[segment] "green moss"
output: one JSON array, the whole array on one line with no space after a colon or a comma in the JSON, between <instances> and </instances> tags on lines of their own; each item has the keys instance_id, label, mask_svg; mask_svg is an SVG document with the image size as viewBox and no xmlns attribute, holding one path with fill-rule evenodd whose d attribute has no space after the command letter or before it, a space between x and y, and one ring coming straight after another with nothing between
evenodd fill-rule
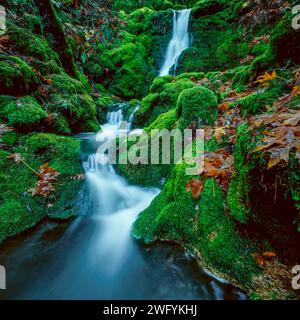
<instances>
[{"instance_id":1,"label":"green moss","mask_svg":"<svg viewBox=\"0 0 300 320\"><path fill-rule=\"evenodd\" d=\"M169 76L158 77L154 79L152 84L150 88L150 92L153 93L160 93L163 89L164 85L173 81L174 80L174 76L171 76L167 75Z\"/></svg>"},{"instance_id":2,"label":"green moss","mask_svg":"<svg viewBox=\"0 0 300 320\"><path fill-rule=\"evenodd\" d=\"M68 122L66 118L60 114L54 113L53 116L51 127L51 128L55 133L64 134L70 134L71 132Z\"/></svg>"},{"instance_id":3,"label":"green moss","mask_svg":"<svg viewBox=\"0 0 300 320\"><path fill-rule=\"evenodd\" d=\"M158 116L156 120L148 127L145 130L149 132L156 129L160 130L164 129L171 130L175 127L177 120L177 114L176 109L172 109L174 110L171 110Z\"/></svg>"},{"instance_id":4,"label":"green moss","mask_svg":"<svg viewBox=\"0 0 300 320\"><path fill-rule=\"evenodd\" d=\"M106 119L106 115L109 110L110 105L114 102L113 98L109 95L105 94L101 94L101 95L96 101L96 116L98 120L100 123L104 123Z\"/></svg>"},{"instance_id":5,"label":"green moss","mask_svg":"<svg viewBox=\"0 0 300 320\"><path fill-rule=\"evenodd\" d=\"M53 74L50 78L52 82L51 86L49 87L49 91L50 93L69 94L81 94L86 92L84 85L79 81L75 79L64 73L60 73L62 74Z\"/></svg>"},{"instance_id":6,"label":"green moss","mask_svg":"<svg viewBox=\"0 0 300 320\"><path fill-rule=\"evenodd\" d=\"M251 78L253 75L253 71L252 66L240 66L235 69L235 74L233 78L232 85L233 89L235 89L237 90L241 88L249 83Z\"/></svg>"},{"instance_id":7,"label":"green moss","mask_svg":"<svg viewBox=\"0 0 300 320\"><path fill-rule=\"evenodd\" d=\"M200 0L194 5L192 9L192 13L195 18L203 17L203 16L215 14L223 9L223 3L221 3L225 1L215 0Z\"/></svg>"},{"instance_id":8,"label":"green moss","mask_svg":"<svg viewBox=\"0 0 300 320\"><path fill-rule=\"evenodd\" d=\"M46 40L42 39L42 38L35 35L28 30L18 27L15 25L10 25L8 29L8 33L11 41L12 41L15 48L28 56L35 57L39 59L48 63L51 61L54 61L60 65L59 56L56 52L51 49Z\"/></svg>"},{"instance_id":9,"label":"green moss","mask_svg":"<svg viewBox=\"0 0 300 320\"><path fill-rule=\"evenodd\" d=\"M223 41L221 45L217 48L216 53L216 57L218 61L223 67L227 68L239 64L241 59L245 57L246 57L249 52L250 47L249 42L241 42L242 34L243 31L239 32L234 32L229 31L228 33L227 31L227 37L225 41Z\"/></svg>"},{"instance_id":10,"label":"green moss","mask_svg":"<svg viewBox=\"0 0 300 320\"><path fill-rule=\"evenodd\" d=\"M269 47L267 51L261 55L256 58L253 62L253 66L257 73L263 72L271 67L274 68L274 64L278 64L282 65L286 60L291 60L295 63L300 63L300 47L298 39L300 34L299 30L295 30L292 26L292 22L293 16L291 12L286 12L278 23L273 30L269 43ZM287 46L286 44L290 44Z\"/></svg>"},{"instance_id":11,"label":"green moss","mask_svg":"<svg viewBox=\"0 0 300 320\"><path fill-rule=\"evenodd\" d=\"M147 243L151 242L157 239L192 243L195 239L195 225L197 214L195 207L195 202L192 197L191 194L186 192L185 187L186 183L190 177L185 174L186 165L176 165L171 177L166 183L162 191L152 203L149 208L140 214L134 225L133 234L136 238L140 239Z\"/></svg>"},{"instance_id":12,"label":"green moss","mask_svg":"<svg viewBox=\"0 0 300 320\"><path fill-rule=\"evenodd\" d=\"M29 165L36 170L43 164L48 162L50 166L57 170L61 173L55 186L56 190L46 199L40 196L32 197L27 190L33 187L38 177L22 163L18 164L11 160L7 159L9 153L5 151L0 151L0 241L24 231L32 227L43 218L48 215L52 215L61 218L66 218L75 214L74 201L81 183L82 182L71 179L72 176L82 172L80 160L80 142L72 138L61 137L51 134L39 133L21 137L19 146L11 151L21 153ZM54 205L49 208L48 204Z\"/></svg>"},{"instance_id":13,"label":"green moss","mask_svg":"<svg viewBox=\"0 0 300 320\"><path fill-rule=\"evenodd\" d=\"M9 132L4 132L1 139L3 143L9 146L13 146L16 142L18 138L18 134L14 131L7 131Z\"/></svg>"},{"instance_id":14,"label":"green moss","mask_svg":"<svg viewBox=\"0 0 300 320\"><path fill-rule=\"evenodd\" d=\"M217 107L218 103L217 98L212 91L204 87L196 87L189 89L185 90L180 94L177 105L177 111L179 118L179 128L184 129L189 128L187 127L193 123L195 123L200 127L208 124L212 126L217 118L218 112Z\"/></svg>"},{"instance_id":15,"label":"green moss","mask_svg":"<svg viewBox=\"0 0 300 320\"><path fill-rule=\"evenodd\" d=\"M251 281L253 276L260 272L252 256L254 248L250 241L238 234L234 224L228 218L225 213L225 204L222 191L213 179L207 179L204 185L204 189L201 195L199 203L199 213L198 232L199 236L198 249L202 258L208 264L225 274L236 279L246 287Z\"/></svg>"},{"instance_id":16,"label":"green moss","mask_svg":"<svg viewBox=\"0 0 300 320\"><path fill-rule=\"evenodd\" d=\"M97 108L95 103L91 96L87 94L76 94L66 95L54 94L50 96L50 102L48 105L49 110L53 113L57 113L61 115L66 118L72 131L76 132L89 131L98 131L99 127L98 122L96 118Z\"/></svg>"},{"instance_id":17,"label":"green moss","mask_svg":"<svg viewBox=\"0 0 300 320\"><path fill-rule=\"evenodd\" d=\"M150 118L154 118L151 115L158 104L159 102L159 94L157 93L151 93L144 98L143 98L141 102L141 106L137 112L136 111L134 122L139 125L143 125L143 124L151 122Z\"/></svg>"},{"instance_id":18,"label":"green moss","mask_svg":"<svg viewBox=\"0 0 300 320\"><path fill-rule=\"evenodd\" d=\"M26 96L19 99L12 99L1 108L0 112L0 116L7 122L9 126L13 126L20 130L29 130L33 128L33 127L38 128L38 124L49 115L44 111L42 107L32 96Z\"/></svg>"},{"instance_id":19,"label":"green moss","mask_svg":"<svg viewBox=\"0 0 300 320\"><path fill-rule=\"evenodd\" d=\"M234 147L234 159L235 171L232 180L231 180L227 198L229 208L230 216L239 222L243 224L247 224L249 220L251 214L251 210L249 197L249 193L251 185L250 178L250 172L254 165L248 162L247 161L247 156L250 151L253 150L255 143L251 140L251 136L248 131L248 127L245 123L238 128L238 132L237 141Z\"/></svg>"},{"instance_id":20,"label":"green moss","mask_svg":"<svg viewBox=\"0 0 300 320\"><path fill-rule=\"evenodd\" d=\"M17 57L11 56L0 55L0 94L9 94L18 96L24 94L29 93L36 89L39 83L38 78L35 73L32 69L26 62L21 59Z\"/></svg>"},{"instance_id":21,"label":"green moss","mask_svg":"<svg viewBox=\"0 0 300 320\"><path fill-rule=\"evenodd\" d=\"M179 74L183 73L200 72L204 72L208 70L210 61L210 54L208 51L208 49L203 51L202 52L200 48L192 47L191 47L183 51L179 58L177 67L176 72Z\"/></svg>"},{"instance_id":22,"label":"green moss","mask_svg":"<svg viewBox=\"0 0 300 320\"><path fill-rule=\"evenodd\" d=\"M273 86L262 91L260 91L256 93L250 94L250 95L246 97L241 99L239 102L243 116L245 116L249 114L255 114L253 115L266 111L267 107L270 107L278 98L282 96L284 91L282 87L279 85L273 85Z\"/></svg>"},{"instance_id":23,"label":"green moss","mask_svg":"<svg viewBox=\"0 0 300 320\"><path fill-rule=\"evenodd\" d=\"M171 109L175 107L176 107L178 97L179 97L180 93L186 89L192 88L196 86L196 84L192 81L189 79L184 79L177 80L174 82L165 84L163 88L163 90L160 95L160 100L162 104L166 106L167 110Z\"/></svg>"},{"instance_id":24,"label":"green moss","mask_svg":"<svg viewBox=\"0 0 300 320\"><path fill-rule=\"evenodd\" d=\"M191 72L187 73L183 73L179 75L176 76L176 80L186 79L197 80L197 81L200 80L205 77L205 73L203 72Z\"/></svg>"}]
</instances>

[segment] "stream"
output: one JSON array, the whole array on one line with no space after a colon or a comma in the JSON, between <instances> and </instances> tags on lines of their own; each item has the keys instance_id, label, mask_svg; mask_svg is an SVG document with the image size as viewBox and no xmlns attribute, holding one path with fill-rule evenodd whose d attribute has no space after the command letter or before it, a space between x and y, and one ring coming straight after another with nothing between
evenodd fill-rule
<instances>
[{"instance_id":1,"label":"stream","mask_svg":"<svg viewBox=\"0 0 300 320\"><path fill-rule=\"evenodd\" d=\"M94 134L82 134L79 138L81 139L83 158L83 165L86 175L85 184L79 195L81 212L80 216L70 222L59 223L46 220L33 229L0 245L0 263L6 267L7 277L7 290L0 290L0 299L138 299L246 299L245 295L234 287L205 273L191 256L181 248L164 244L157 244L145 247L136 242L130 235L132 225L139 213L145 209L159 192L157 189L145 188L129 185L124 178L118 175L111 164L101 164L95 155L99 143ZM114 131L118 130L119 123L123 118L121 108L108 114L108 123L102 127L101 138L110 139Z\"/></svg>"}]
</instances>

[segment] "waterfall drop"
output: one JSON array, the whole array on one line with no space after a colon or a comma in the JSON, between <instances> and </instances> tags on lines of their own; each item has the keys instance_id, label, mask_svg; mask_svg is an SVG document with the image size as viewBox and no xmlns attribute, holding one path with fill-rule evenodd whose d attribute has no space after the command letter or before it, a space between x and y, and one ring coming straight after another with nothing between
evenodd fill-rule
<instances>
[{"instance_id":1,"label":"waterfall drop","mask_svg":"<svg viewBox=\"0 0 300 320\"><path fill-rule=\"evenodd\" d=\"M191 9L186 9L179 11L173 11L173 32L172 37L168 45L165 58L164 63L160 71L160 76L169 75L174 66L174 73L176 71L178 60L182 52L189 47L190 43L190 36L188 32L189 23L191 11Z\"/></svg>"}]
</instances>

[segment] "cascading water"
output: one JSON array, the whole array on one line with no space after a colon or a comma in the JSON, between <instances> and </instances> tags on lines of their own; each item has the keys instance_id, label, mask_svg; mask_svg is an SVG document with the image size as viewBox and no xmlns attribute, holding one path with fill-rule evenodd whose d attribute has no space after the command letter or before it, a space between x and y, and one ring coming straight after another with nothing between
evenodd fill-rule
<instances>
[{"instance_id":1,"label":"cascading water","mask_svg":"<svg viewBox=\"0 0 300 320\"><path fill-rule=\"evenodd\" d=\"M170 75L169 74L174 67L174 72L176 72L177 64L179 58L182 52L189 47L190 43L190 36L188 32L189 22L191 11L191 9L186 9L179 11L173 11L173 33L167 49L164 63L160 71L160 76Z\"/></svg>"},{"instance_id":2,"label":"cascading water","mask_svg":"<svg viewBox=\"0 0 300 320\"><path fill-rule=\"evenodd\" d=\"M86 174L87 183L80 198L81 216L72 222L61 224L47 221L31 232L10 241L9 244L0 246L0 264L7 268L7 290L0 290L0 299L195 299L243 299L244 295L228 284L219 281L203 272L195 261L185 251L166 245L156 245L144 250L130 236L131 227L138 214L144 210L158 193L156 189L143 188L129 185L126 180L117 174L110 163L104 163L96 152L99 140L112 139L116 133L129 128L119 128L123 119L122 104L116 111L109 113L107 119L108 123L102 126L102 131L99 135L87 134L81 135L82 149L85 159L83 163Z\"/></svg>"}]
</instances>

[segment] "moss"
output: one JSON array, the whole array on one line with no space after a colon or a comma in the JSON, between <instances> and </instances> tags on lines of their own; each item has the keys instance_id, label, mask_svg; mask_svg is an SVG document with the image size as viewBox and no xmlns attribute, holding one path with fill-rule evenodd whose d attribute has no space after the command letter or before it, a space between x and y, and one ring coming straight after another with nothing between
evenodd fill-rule
<instances>
[{"instance_id":1,"label":"moss","mask_svg":"<svg viewBox=\"0 0 300 320\"><path fill-rule=\"evenodd\" d=\"M104 123L106 119L106 115L109 110L110 105L114 102L113 98L109 95L105 94L101 94L101 95L96 101L96 116L98 120L100 123Z\"/></svg>"},{"instance_id":2,"label":"moss","mask_svg":"<svg viewBox=\"0 0 300 320\"><path fill-rule=\"evenodd\" d=\"M23 164L17 164L13 161L6 158L9 154L7 151L0 151L0 241L24 231L32 227L43 218L48 215L65 218L75 214L74 200L78 192L81 182L71 179L71 177L82 172L80 160L80 142L73 138L61 137L51 134L39 133L21 137L19 146L13 149L12 152L20 152L28 164L36 170L43 164L48 162L50 166L57 170L61 173L55 186L56 190L46 199L40 196L33 197L26 191L34 186L37 179L36 175Z\"/></svg>"},{"instance_id":3,"label":"moss","mask_svg":"<svg viewBox=\"0 0 300 320\"><path fill-rule=\"evenodd\" d=\"M208 66L210 62L210 54L207 50L203 51L202 52L200 48L193 47L191 47L183 51L178 60L178 63L176 71L179 74L184 73L199 72L203 72L208 71L209 67Z\"/></svg>"},{"instance_id":4,"label":"moss","mask_svg":"<svg viewBox=\"0 0 300 320\"><path fill-rule=\"evenodd\" d=\"M282 87L279 85L273 85L273 86L262 91L257 92L250 95L246 97L241 99L239 102L243 116L245 116L251 114L255 115L256 114L264 112L268 107L272 106L273 102L275 102L278 98L282 96L284 91Z\"/></svg>"},{"instance_id":5,"label":"moss","mask_svg":"<svg viewBox=\"0 0 300 320\"><path fill-rule=\"evenodd\" d=\"M148 123L151 122L150 118L152 113L157 105L158 105L159 99L159 94L157 93L151 93L144 98L143 98L141 102L141 106L137 112L136 112L134 120L135 124L142 125L148 122Z\"/></svg>"},{"instance_id":6,"label":"moss","mask_svg":"<svg viewBox=\"0 0 300 320\"><path fill-rule=\"evenodd\" d=\"M292 23L293 16L291 12L287 12L276 26L271 35L270 41L270 45L271 49L275 56L277 61L280 63L282 63L287 60L291 60L295 63L300 63L300 45L298 39L299 39L300 31L293 28ZM286 44L290 44L287 46Z\"/></svg>"},{"instance_id":7,"label":"moss","mask_svg":"<svg viewBox=\"0 0 300 320\"><path fill-rule=\"evenodd\" d=\"M26 62L21 59L17 57L11 56L0 55L0 94L9 94L18 96L24 94L29 93L33 91L37 88L39 82L38 78L35 73L32 69Z\"/></svg>"},{"instance_id":8,"label":"moss","mask_svg":"<svg viewBox=\"0 0 300 320\"><path fill-rule=\"evenodd\" d=\"M249 42L241 42L242 36L243 31L239 32L233 32L230 30L227 34L226 40L222 42L216 51L216 57L218 61L223 67L227 68L239 64L241 59L247 56L249 52L250 47Z\"/></svg>"},{"instance_id":9,"label":"moss","mask_svg":"<svg viewBox=\"0 0 300 320\"><path fill-rule=\"evenodd\" d=\"M107 70L108 74L103 77L105 85L110 85L113 93L128 99L130 99L144 95L146 91L145 77L149 71L146 62L146 50L141 40L142 39L132 36L129 43L125 43L111 50L107 51L101 56L100 60L103 70Z\"/></svg>"},{"instance_id":10,"label":"moss","mask_svg":"<svg viewBox=\"0 0 300 320\"><path fill-rule=\"evenodd\" d=\"M215 14L223 9L223 5L222 1L218 0L200 0L193 6L192 11L193 17L198 18L208 15L210 15Z\"/></svg>"},{"instance_id":11,"label":"moss","mask_svg":"<svg viewBox=\"0 0 300 320\"><path fill-rule=\"evenodd\" d=\"M154 122L150 124L150 126L145 129L148 133L149 132L156 129L160 130L164 129L171 130L175 127L177 120L177 114L176 109L172 109L174 110L171 110L158 116L157 118Z\"/></svg>"},{"instance_id":12,"label":"moss","mask_svg":"<svg viewBox=\"0 0 300 320\"><path fill-rule=\"evenodd\" d=\"M64 134L70 134L71 132L71 128L70 130L69 124L66 118L59 114L55 113L54 112L51 126L51 130L55 132L55 133Z\"/></svg>"},{"instance_id":13,"label":"moss","mask_svg":"<svg viewBox=\"0 0 300 320\"><path fill-rule=\"evenodd\" d=\"M253 168L253 164L248 162L247 161L247 156L250 151L253 150L255 143L251 140L251 136L248 130L248 126L245 124L238 128L238 132L237 141L234 147L234 159L235 171L232 180L231 180L227 198L229 208L230 216L239 222L243 224L247 224L249 220L251 213L250 202L249 197L249 193L251 185L250 178L250 172Z\"/></svg>"},{"instance_id":14,"label":"moss","mask_svg":"<svg viewBox=\"0 0 300 320\"><path fill-rule=\"evenodd\" d=\"M232 87L237 90L246 85L250 82L250 80L253 75L253 71L252 66L240 66L235 69L235 74L232 81Z\"/></svg>"},{"instance_id":15,"label":"moss","mask_svg":"<svg viewBox=\"0 0 300 320\"><path fill-rule=\"evenodd\" d=\"M91 96L87 94L76 94L66 95L54 94L50 96L50 102L48 105L49 110L53 113L57 113L61 115L66 118L72 131L76 132L89 131L98 131L99 127L98 122L96 118L97 108L95 103Z\"/></svg>"},{"instance_id":16,"label":"moss","mask_svg":"<svg viewBox=\"0 0 300 320\"><path fill-rule=\"evenodd\" d=\"M18 27L15 25L10 25L8 29L8 33L11 41L12 41L15 48L25 54L29 56L37 58L48 63L51 61L55 61L56 63L60 64L59 56L56 52L51 49L46 40L42 39L42 38L35 35L28 30Z\"/></svg>"},{"instance_id":17,"label":"moss","mask_svg":"<svg viewBox=\"0 0 300 320\"><path fill-rule=\"evenodd\" d=\"M204 184L204 188L199 201L199 213L198 232L199 236L198 249L202 258L209 265L213 265L213 267L232 278L236 279L240 283L247 287L251 282L253 276L261 272L252 256L255 248L251 242L239 235L232 221L229 220L225 213L225 204L223 194L220 188L213 179L207 179Z\"/></svg>"},{"instance_id":18,"label":"moss","mask_svg":"<svg viewBox=\"0 0 300 320\"><path fill-rule=\"evenodd\" d=\"M174 80L174 76L173 76L167 75L169 76L158 77L154 79L152 84L150 88L150 92L153 93L160 93L163 89L164 85L173 81Z\"/></svg>"},{"instance_id":19,"label":"moss","mask_svg":"<svg viewBox=\"0 0 300 320\"><path fill-rule=\"evenodd\" d=\"M7 121L8 125L13 126L22 131L27 131L33 128L38 128L39 123L49 115L44 111L42 107L32 96L26 96L19 99L12 99L1 108L0 112L0 116L6 121Z\"/></svg>"},{"instance_id":20,"label":"moss","mask_svg":"<svg viewBox=\"0 0 300 320\"><path fill-rule=\"evenodd\" d=\"M195 225L197 214L195 207L195 202L192 197L191 194L186 192L185 187L186 183L190 177L185 174L186 165L176 165L171 176L166 183L161 193L155 198L150 207L140 214L134 225L133 231L133 235L137 238L147 243L151 242L157 239L174 241L186 243L191 243L195 241Z\"/></svg>"},{"instance_id":21,"label":"moss","mask_svg":"<svg viewBox=\"0 0 300 320\"><path fill-rule=\"evenodd\" d=\"M4 132L2 135L2 139L1 139L3 143L9 146L13 146L16 142L18 139L18 135L15 131L11 130L13 131Z\"/></svg>"},{"instance_id":22,"label":"moss","mask_svg":"<svg viewBox=\"0 0 300 320\"><path fill-rule=\"evenodd\" d=\"M47 38L50 45L59 55L63 66L65 70L70 76L75 77L79 74L75 63L74 56L71 46L67 37L64 30L64 27L60 19L52 2L53 1L34 1L37 8L42 21L43 33Z\"/></svg>"},{"instance_id":23,"label":"moss","mask_svg":"<svg viewBox=\"0 0 300 320\"><path fill-rule=\"evenodd\" d=\"M295 30L292 26L292 22L293 16L291 12L286 12L278 23L273 30L269 43L269 47L267 51L261 55L256 58L253 62L253 66L258 74L266 70L272 66L274 69L274 64L278 64L282 65L286 60L291 60L296 64L300 62L300 47L298 39L299 37L299 30ZM287 46L286 44L290 44Z\"/></svg>"},{"instance_id":24,"label":"moss","mask_svg":"<svg viewBox=\"0 0 300 320\"><path fill-rule=\"evenodd\" d=\"M187 73L183 73L181 74L176 76L176 80L186 79L190 79L194 81L197 80L197 81L200 80L205 77L205 73L203 72L191 72Z\"/></svg>"},{"instance_id":25,"label":"moss","mask_svg":"<svg viewBox=\"0 0 300 320\"><path fill-rule=\"evenodd\" d=\"M165 84L163 88L163 90L160 95L160 100L162 104L166 106L167 110L171 109L175 107L176 107L177 100L181 92L185 90L186 89L192 88L197 85L192 81L189 79L184 79L177 80L174 82Z\"/></svg>"},{"instance_id":26,"label":"moss","mask_svg":"<svg viewBox=\"0 0 300 320\"><path fill-rule=\"evenodd\" d=\"M187 127L193 123L197 123L198 127L205 125L213 125L217 118L218 112L217 107L218 103L217 98L212 91L204 87L196 87L189 89L185 90L180 94L177 105L177 111L179 118L179 128L184 129L189 128Z\"/></svg>"},{"instance_id":27,"label":"moss","mask_svg":"<svg viewBox=\"0 0 300 320\"><path fill-rule=\"evenodd\" d=\"M81 94L86 92L86 91L83 84L79 81L75 79L64 73L60 73L62 74L55 74L51 75L50 79L52 83L50 87L49 88L49 93L54 94L52 93L67 94Z\"/></svg>"}]
</instances>

